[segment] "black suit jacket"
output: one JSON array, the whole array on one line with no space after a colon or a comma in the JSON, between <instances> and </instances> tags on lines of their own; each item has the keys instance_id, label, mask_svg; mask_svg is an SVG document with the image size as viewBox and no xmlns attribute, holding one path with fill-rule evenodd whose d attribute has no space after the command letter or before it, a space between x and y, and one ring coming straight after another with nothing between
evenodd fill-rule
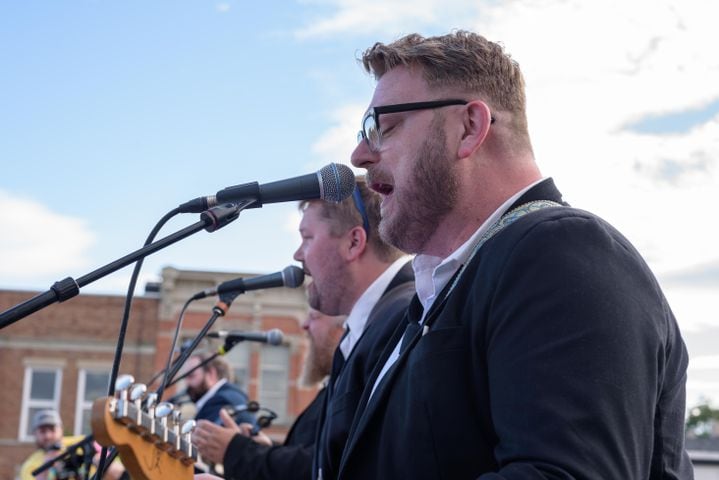
<instances>
[{"instance_id":1,"label":"black suit jacket","mask_svg":"<svg viewBox=\"0 0 719 480\"><path fill-rule=\"evenodd\" d=\"M328 395L318 437L319 447L315 455L314 477L319 477L319 469L322 469L321 479L326 480L336 477L342 452L344 448L359 400L373 369L392 334L404 318L404 313L410 300L415 295L414 274L410 262L407 262L395 276L370 314L362 334L344 364L338 375L329 379L333 384L332 396ZM334 355L343 355L338 347Z\"/></svg>"},{"instance_id":2,"label":"black suit jacket","mask_svg":"<svg viewBox=\"0 0 719 480\"><path fill-rule=\"evenodd\" d=\"M526 215L488 240L470 262L456 287L443 303L439 298L428 314L429 330L424 336L418 335L382 380L368 403L369 392L379 371L404 330L398 328L373 373L362 398L340 465L339 479L398 478L427 479L690 479L693 475L683 444L687 353L671 311L652 273L630 243L608 224L590 213L558 206ZM538 199L562 200L550 179L529 190L515 205Z\"/></svg>"},{"instance_id":3,"label":"black suit jacket","mask_svg":"<svg viewBox=\"0 0 719 480\"><path fill-rule=\"evenodd\" d=\"M255 480L286 479L308 479L311 475L311 462L315 442L318 420L325 401L326 388L322 388L309 406L297 417L290 430L283 445L277 445L270 447L257 444L251 439L238 434L234 436L226 451L223 463L225 478L241 480L251 479Z\"/></svg>"}]
</instances>

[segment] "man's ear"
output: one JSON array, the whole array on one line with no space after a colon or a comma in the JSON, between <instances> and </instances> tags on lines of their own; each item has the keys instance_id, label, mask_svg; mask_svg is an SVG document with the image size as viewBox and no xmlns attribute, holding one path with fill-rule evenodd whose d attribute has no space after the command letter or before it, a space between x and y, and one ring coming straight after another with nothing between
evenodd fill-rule
<instances>
[{"instance_id":1,"label":"man's ear","mask_svg":"<svg viewBox=\"0 0 719 480\"><path fill-rule=\"evenodd\" d=\"M485 140L488 134L491 122L491 113L489 107L482 101L476 100L467 104L463 117L463 125L464 129L458 151L458 157L463 158L471 156L482 144Z\"/></svg>"},{"instance_id":2,"label":"man's ear","mask_svg":"<svg viewBox=\"0 0 719 480\"><path fill-rule=\"evenodd\" d=\"M345 260L352 261L357 259L360 257L367 247L367 236L363 227L359 226L355 226L346 233L346 239L347 239L345 251Z\"/></svg>"}]
</instances>

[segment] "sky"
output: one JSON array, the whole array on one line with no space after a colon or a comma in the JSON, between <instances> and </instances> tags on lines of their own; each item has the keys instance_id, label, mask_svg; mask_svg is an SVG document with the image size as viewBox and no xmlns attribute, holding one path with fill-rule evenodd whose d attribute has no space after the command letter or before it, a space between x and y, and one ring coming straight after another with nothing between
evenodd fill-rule
<instances>
[{"instance_id":1,"label":"sky","mask_svg":"<svg viewBox=\"0 0 719 480\"><path fill-rule=\"evenodd\" d=\"M715 19L719 7L700 0L410 0L129 1L44 1L0 2L0 289L43 291L64 277L79 278L141 247L157 221L180 203L234 185L254 181L263 183L313 172L331 162L348 163L361 118L375 86L356 59L376 41L389 42L411 32L434 35L460 29L472 30L500 43L520 63L527 84L528 114L535 155L544 175L553 177L569 203L605 217L633 242L655 273L676 316L690 353L687 405L709 398L719 405L719 252L718 214L712 213L719 203L719 37ZM202 231L145 259L140 282L159 281L163 267L231 272L270 273L294 263L291 257L299 242L297 205L287 202L244 211L235 222L213 233ZM132 269L128 267L82 288L83 293L125 294ZM198 222L199 214L175 216L161 231L158 239Z\"/></svg>"}]
</instances>

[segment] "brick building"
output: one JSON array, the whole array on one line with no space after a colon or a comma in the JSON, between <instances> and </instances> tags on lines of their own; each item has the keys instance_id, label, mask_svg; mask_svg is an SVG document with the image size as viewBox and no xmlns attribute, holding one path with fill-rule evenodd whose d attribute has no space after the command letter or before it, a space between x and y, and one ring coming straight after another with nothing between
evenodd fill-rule
<instances>
[{"instance_id":1,"label":"brick building","mask_svg":"<svg viewBox=\"0 0 719 480\"><path fill-rule=\"evenodd\" d=\"M90 407L95 399L106 395L108 378L115 352L124 303L124 295L81 295L64 303L52 305L0 330L0 439L0 479L14 478L21 462L35 448L29 425L33 412L38 409L50 407L58 409L63 417L65 434L89 434ZM297 385L307 341L300 325L307 311L304 289L278 288L248 292L236 298L227 314L217 320L212 330L264 330L278 328L284 332L284 342L280 347L241 341L225 355L236 375L236 383L263 406L277 412L278 418L267 432L280 440L294 419L314 397L315 391ZM165 366L180 311L187 300L195 293L232 278L249 276L253 274L186 271L165 267L159 287L134 298L119 372L132 374L138 381L145 382ZM210 297L190 304L184 318L181 339L193 338L210 317L215 298ZM0 291L0 312L33 297L39 292ZM222 344L204 340L200 348L216 351Z\"/></svg>"}]
</instances>

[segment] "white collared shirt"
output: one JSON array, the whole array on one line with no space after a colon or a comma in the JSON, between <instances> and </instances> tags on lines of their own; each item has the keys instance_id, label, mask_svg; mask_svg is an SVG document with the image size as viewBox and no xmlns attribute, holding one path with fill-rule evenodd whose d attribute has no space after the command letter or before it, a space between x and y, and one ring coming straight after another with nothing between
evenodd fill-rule
<instances>
[{"instance_id":1,"label":"white collared shirt","mask_svg":"<svg viewBox=\"0 0 719 480\"><path fill-rule=\"evenodd\" d=\"M364 331L369 315L394 277L404 265L407 261L407 257L402 257L393 262L363 293L352 307L352 309L345 322L345 328L349 328L349 332L341 342L339 347L345 359L346 360Z\"/></svg>"},{"instance_id":2,"label":"white collared shirt","mask_svg":"<svg viewBox=\"0 0 719 480\"><path fill-rule=\"evenodd\" d=\"M197 413L199 412L211 397L214 396L217 391L226 383L227 383L227 379L220 379L217 383L206 392L195 404Z\"/></svg>"},{"instance_id":3,"label":"white collared shirt","mask_svg":"<svg viewBox=\"0 0 719 480\"><path fill-rule=\"evenodd\" d=\"M415 275L415 286L418 298L423 307L423 312L420 323L424 322L427 313L441 292L455 273L470 256L474 246L485 233L509 208L515 202L526 192L545 179L540 179L516 193L495 210L472 235L469 239L444 259L436 256L419 254L414 258L412 264ZM370 399L386 373L399 357L400 346L402 342L401 338L383 367L374 384Z\"/></svg>"}]
</instances>

